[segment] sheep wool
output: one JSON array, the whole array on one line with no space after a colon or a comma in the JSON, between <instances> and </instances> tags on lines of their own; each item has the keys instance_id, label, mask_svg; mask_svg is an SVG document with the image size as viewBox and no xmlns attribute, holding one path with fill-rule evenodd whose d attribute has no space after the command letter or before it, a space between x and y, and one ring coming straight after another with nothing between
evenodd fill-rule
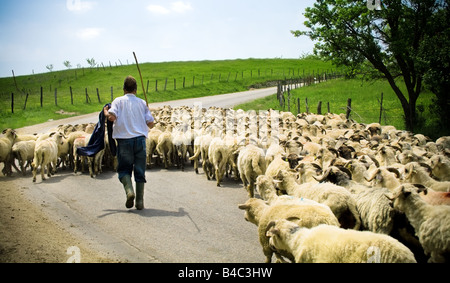
<instances>
[{"instance_id":1,"label":"sheep wool","mask_svg":"<svg viewBox=\"0 0 450 283\"><path fill-rule=\"evenodd\" d=\"M267 234L270 238L269 242L271 247L276 249L280 248L287 249L294 255L296 263L416 263L413 253L408 248L392 237L367 231L362 231L348 230L328 225L321 225L311 228L302 228L294 223L282 220L271 224Z\"/></svg>"}]
</instances>

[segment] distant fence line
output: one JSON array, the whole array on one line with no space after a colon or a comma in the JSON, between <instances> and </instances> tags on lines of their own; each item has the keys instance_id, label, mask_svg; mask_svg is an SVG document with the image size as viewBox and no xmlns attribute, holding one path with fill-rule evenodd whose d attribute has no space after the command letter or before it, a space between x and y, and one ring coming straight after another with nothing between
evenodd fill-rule
<instances>
[{"instance_id":1,"label":"distant fence line","mask_svg":"<svg viewBox=\"0 0 450 283\"><path fill-rule=\"evenodd\" d=\"M277 100L279 101L280 107L283 111L293 112L291 108L292 103L291 102L292 97L291 90L310 85L319 83L330 79L334 79L344 76L340 74L336 74L332 76L323 74L319 76L311 76L304 78L290 79L278 82L277 87ZM382 123L382 118L387 119L386 110L383 105L384 95L382 92L380 99L377 99L380 106L379 109L378 123ZM346 119L349 119L352 111L361 119L362 119L360 115L352 110L352 99L348 98L346 107L341 107L346 113ZM301 107L300 98L297 98L294 102L297 111L297 115L301 113ZM310 111L310 105L308 101L308 97L305 97L304 106L305 104L305 113L309 114L313 112ZM322 116L322 110L323 102L319 100L317 107L317 114ZM331 113L330 107L330 103L327 101L327 113ZM287 104L286 101L286 96L287 98Z\"/></svg>"},{"instance_id":2,"label":"distant fence line","mask_svg":"<svg viewBox=\"0 0 450 283\"><path fill-rule=\"evenodd\" d=\"M154 92L168 91L169 87L175 91L181 89L217 82L222 83L236 82L240 79L266 79L266 81L253 84L248 88L261 88L279 85L278 97L280 97L280 91L285 91L289 86L290 89L323 81L344 76L342 74L332 70L326 70L319 74L319 70L306 73L304 69L297 68L297 69L290 68L287 70L276 72L272 69L267 68L261 71L262 69L246 71L229 72L224 75L221 73L211 73L211 75L193 75L192 80L187 76L170 79L169 78L161 79L154 79ZM25 100L22 109L26 110L30 94L35 95L37 91L39 97L40 107L44 108L44 95L48 99L48 91L42 86L36 91L22 89L22 90L17 89L21 97L25 96ZM110 94L110 101L106 97L103 90L103 96L101 96L99 88L95 88L95 93L99 104L114 101L114 88L112 85L108 91ZM49 89L50 95L54 100L54 104L58 107L58 99L61 93L67 94L67 91L61 91L62 87L55 87L51 85L47 89ZM83 101L87 104L92 103L91 95L92 87L88 88L77 90L78 96L82 91ZM14 113L14 109L18 109L18 100L13 91L11 94L11 112ZM74 98L75 92L72 86L69 86L70 102L74 106ZM151 81L146 79L146 88L147 94L151 89ZM282 76L285 79L278 79ZM61 79L58 84L61 86ZM269 79L273 77L273 80Z\"/></svg>"}]
</instances>

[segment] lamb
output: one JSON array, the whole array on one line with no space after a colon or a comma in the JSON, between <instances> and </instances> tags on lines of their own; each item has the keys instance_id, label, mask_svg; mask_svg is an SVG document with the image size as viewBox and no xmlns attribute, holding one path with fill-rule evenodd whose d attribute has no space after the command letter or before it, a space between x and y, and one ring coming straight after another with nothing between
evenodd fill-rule
<instances>
[{"instance_id":1,"label":"lamb","mask_svg":"<svg viewBox=\"0 0 450 283\"><path fill-rule=\"evenodd\" d=\"M273 220L288 219L303 227L311 228L320 224L339 225L336 217L323 207L312 204L305 205L281 204L269 206L263 200L254 198L249 198L245 204L241 204L237 207L242 210L245 210L245 220L258 226L258 230L259 240L263 249L263 252L266 257L266 263L270 263L272 258L273 252L269 246L269 240L266 236L267 225ZM280 251L276 255L278 259L282 261L280 254L292 260L292 256L288 253L287 254Z\"/></svg>"},{"instance_id":2,"label":"lamb","mask_svg":"<svg viewBox=\"0 0 450 283\"><path fill-rule=\"evenodd\" d=\"M449 262L450 258L450 206L442 205L435 206L428 204L419 196L419 192L428 192L424 186L408 184L404 184L395 190L391 197L394 201L394 208L404 212L407 218L413 227L426 255L430 257L428 262Z\"/></svg>"},{"instance_id":3,"label":"lamb","mask_svg":"<svg viewBox=\"0 0 450 283\"><path fill-rule=\"evenodd\" d=\"M265 174L266 168L266 164L264 151L260 148L254 145L248 145L240 151L238 158L238 165L237 163L239 173L242 180L250 198L254 198L254 191L256 179L259 176Z\"/></svg>"},{"instance_id":4,"label":"lamb","mask_svg":"<svg viewBox=\"0 0 450 283\"><path fill-rule=\"evenodd\" d=\"M26 174L26 169L32 162L33 161L36 142L35 140L32 140L28 141L21 141L14 144L12 148L12 153L15 158L19 161L20 168L23 175L24 177Z\"/></svg>"},{"instance_id":5,"label":"lamb","mask_svg":"<svg viewBox=\"0 0 450 283\"><path fill-rule=\"evenodd\" d=\"M4 167L2 171L4 175L11 175L12 173L11 165L14 163L13 158L11 153L14 142L17 135L15 131L11 129L7 129L3 131L4 137L0 138L0 162L4 162Z\"/></svg>"},{"instance_id":6,"label":"lamb","mask_svg":"<svg viewBox=\"0 0 450 283\"><path fill-rule=\"evenodd\" d=\"M295 258L295 263L416 263L413 253L408 248L392 237L367 231L363 231L345 230L335 226L323 224L310 228L302 227L292 222L284 220L279 220L269 223L266 235L270 237L269 242L270 247L276 250L281 250L290 252Z\"/></svg>"},{"instance_id":7,"label":"lamb","mask_svg":"<svg viewBox=\"0 0 450 283\"><path fill-rule=\"evenodd\" d=\"M61 133L51 133L48 139L37 141L34 154L34 159L32 164L33 170L33 182L36 182L36 177L37 169L40 165L41 169L41 175L42 181L46 180L45 176L45 168L47 168L47 176L51 178L51 175L56 173L56 169L58 154L58 144L62 144L64 135Z\"/></svg>"},{"instance_id":8,"label":"lamb","mask_svg":"<svg viewBox=\"0 0 450 283\"><path fill-rule=\"evenodd\" d=\"M329 206L341 224L341 227L346 228L351 228L358 230L361 224L360 217L356 208L356 202L350 192L344 188L330 183L326 183L310 184L308 183L300 185L296 183L294 175L287 171L281 170L276 177L276 180L281 190L285 190L289 195L299 197L310 199Z\"/></svg>"},{"instance_id":9,"label":"lamb","mask_svg":"<svg viewBox=\"0 0 450 283\"><path fill-rule=\"evenodd\" d=\"M426 169L422 167L420 163L414 162L405 165L405 173L404 182L407 183L417 184L421 184L435 191L446 192L450 192L450 181L442 181L442 182L434 180L429 174L429 173L425 171Z\"/></svg>"},{"instance_id":10,"label":"lamb","mask_svg":"<svg viewBox=\"0 0 450 283\"><path fill-rule=\"evenodd\" d=\"M78 156L77 149L82 147L86 147L88 144L91 137L91 135L86 133L84 133L84 135L75 139L73 142L73 147L74 167L74 173L78 173ZM82 171L80 172L84 173L85 169L85 165L87 158L86 156L80 156L80 160ZM88 167L91 168L91 166Z\"/></svg>"}]
</instances>

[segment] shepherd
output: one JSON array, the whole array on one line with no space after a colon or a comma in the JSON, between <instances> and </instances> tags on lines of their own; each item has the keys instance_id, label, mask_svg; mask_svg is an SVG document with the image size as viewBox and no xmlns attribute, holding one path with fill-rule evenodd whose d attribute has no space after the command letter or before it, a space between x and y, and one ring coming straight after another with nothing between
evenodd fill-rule
<instances>
[{"instance_id":1,"label":"shepherd","mask_svg":"<svg viewBox=\"0 0 450 283\"><path fill-rule=\"evenodd\" d=\"M112 102L111 107L105 106L103 110L107 120L113 122L113 138L117 140L118 177L125 190L126 196L126 208L131 209L134 205L134 201L136 198L136 209L140 210L144 209L144 188L146 181L145 175L146 163L146 140L149 130L154 127L155 121L147 105L147 102L137 97L137 82L134 77L129 76L125 79L123 88L124 92L124 96L117 98ZM133 173L136 186L136 194L134 191L131 177Z\"/></svg>"}]
</instances>

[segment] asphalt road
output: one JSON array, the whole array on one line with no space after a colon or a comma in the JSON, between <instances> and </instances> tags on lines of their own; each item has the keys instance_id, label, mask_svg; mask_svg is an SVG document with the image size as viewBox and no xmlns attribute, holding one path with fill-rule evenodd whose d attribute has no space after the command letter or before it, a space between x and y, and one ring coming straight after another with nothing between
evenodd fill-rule
<instances>
[{"instance_id":1,"label":"asphalt road","mask_svg":"<svg viewBox=\"0 0 450 283\"><path fill-rule=\"evenodd\" d=\"M17 179L17 184L34 203L43 207L50 217L64 229L88 242L91 247L111 256L130 262L197 263L263 263L265 258L258 240L257 227L245 221L243 211L238 209L238 204L243 203L249 198L241 182L226 178L221 187L216 187L215 181L208 181L202 171L197 175L189 164L184 173L175 168L167 170L158 168L146 171L147 182L145 189L145 207L143 211L125 209L125 194L115 172L105 172L93 180L88 174L75 174L69 171L63 171L43 182L38 175L37 183L33 183L31 175ZM150 108L168 104L174 107L183 105L192 106L199 103L206 108L212 106L228 107L276 93L276 88L265 89L203 98L152 104ZM19 133L29 133L44 132L60 124L97 122L98 112L93 114L51 122L21 129Z\"/></svg>"}]
</instances>

